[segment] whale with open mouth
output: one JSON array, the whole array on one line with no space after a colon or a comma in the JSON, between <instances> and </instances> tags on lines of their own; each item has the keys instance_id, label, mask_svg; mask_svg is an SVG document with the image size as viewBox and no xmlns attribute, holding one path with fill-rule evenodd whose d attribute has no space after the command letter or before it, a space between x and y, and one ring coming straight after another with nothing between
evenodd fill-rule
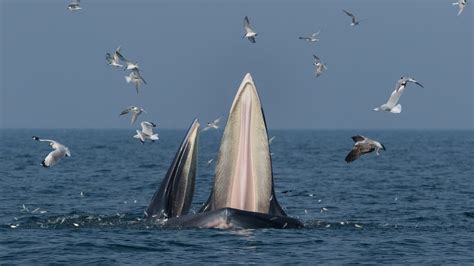
<instances>
[{"instance_id":1,"label":"whale with open mouth","mask_svg":"<svg viewBox=\"0 0 474 266\"><path fill-rule=\"evenodd\" d=\"M160 219L165 227L190 227L227 229L232 228L298 228L303 227L303 223L296 219L288 217L278 202L274 192L272 167L266 123L263 111L256 87L250 74L246 74L240 86L232 104L222 138L215 170L215 176L212 191L207 201L198 214L188 214L194 191L196 168L199 125L196 119L190 127L167 173L145 213L147 219Z\"/></svg>"}]
</instances>

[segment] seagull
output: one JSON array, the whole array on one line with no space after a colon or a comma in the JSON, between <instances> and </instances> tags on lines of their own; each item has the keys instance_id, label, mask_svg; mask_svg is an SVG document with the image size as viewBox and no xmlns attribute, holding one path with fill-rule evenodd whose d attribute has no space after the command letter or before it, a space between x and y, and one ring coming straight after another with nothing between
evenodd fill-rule
<instances>
[{"instance_id":1,"label":"seagull","mask_svg":"<svg viewBox=\"0 0 474 266\"><path fill-rule=\"evenodd\" d=\"M201 131L206 131L212 128L217 129L219 128L218 123L219 123L221 118L220 117L218 118L212 122L207 123L207 126Z\"/></svg>"},{"instance_id":2,"label":"seagull","mask_svg":"<svg viewBox=\"0 0 474 266\"><path fill-rule=\"evenodd\" d=\"M358 24L364 20L361 20L357 21L354 15L351 13L345 10L342 10L343 12L352 18L352 21L350 25L353 26L355 26L360 25Z\"/></svg>"},{"instance_id":3,"label":"seagull","mask_svg":"<svg viewBox=\"0 0 474 266\"><path fill-rule=\"evenodd\" d=\"M207 165L210 165L213 161L213 159L209 159L211 160L208 160Z\"/></svg>"},{"instance_id":4,"label":"seagull","mask_svg":"<svg viewBox=\"0 0 474 266\"><path fill-rule=\"evenodd\" d=\"M136 120L139 115L143 112L147 113L146 112L143 108L135 106L132 106L128 107L119 114L122 115L126 114L130 112L132 113L131 124L133 124Z\"/></svg>"},{"instance_id":5,"label":"seagull","mask_svg":"<svg viewBox=\"0 0 474 266\"><path fill-rule=\"evenodd\" d=\"M268 142L270 146L275 138L275 136L272 136L268 141Z\"/></svg>"},{"instance_id":6,"label":"seagull","mask_svg":"<svg viewBox=\"0 0 474 266\"><path fill-rule=\"evenodd\" d=\"M138 63L134 62L131 61L126 59L119 51L114 52L116 53L120 60L124 62L126 64L125 69L126 70L134 70L139 69Z\"/></svg>"},{"instance_id":7,"label":"seagull","mask_svg":"<svg viewBox=\"0 0 474 266\"><path fill-rule=\"evenodd\" d=\"M31 137L36 141L49 142L50 146L55 150L51 152L47 155L47 157L42 161L41 165L46 168L50 167L57 163L60 159L66 156L66 157L70 157L71 155L69 148L60 143L53 140L46 139L42 139L35 136Z\"/></svg>"},{"instance_id":8,"label":"seagull","mask_svg":"<svg viewBox=\"0 0 474 266\"><path fill-rule=\"evenodd\" d=\"M301 39L311 43L314 43L320 40L317 38L315 38L319 35L320 31L319 31L315 33L310 34L312 35L308 37L299 37L299 39Z\"/></svg>"},{"instance_id":9,"label":"seagull","mask_svg":"<svg viewBox=\"0 0 474 266\"><path fill-rule=\"evenodd\" d=\"M255 38L258 34L250 27L250 23L248 18L249 17L245 16L244 21L244 28L246 33L245 34L243 37L243 38L247 38L251 43L256 43Z\"/></svg>"},{"instance_id":10,"label":"seagull","mask_svg":"<svg viewBox=\"0 0 474 266\"><path fill-rule=\"evenodd\" d=\"M141 124L142 130L136 130L137 134L133 137L140 140L142 144L144 143L146 139L150 139L153 143L154 141L159 139L158 134L154 134L153 132L153 128L157 125L151 122L143 121Z\"/></svg>"},{"instance_id":11,"label":"seagull","mask_svg":"<svg viewBox=\"0 0 474 266\"><path fill-rule=\"evenodd\" d=\"M402 94L406 87L408 82L412 82L416 84L421 87L423 87L423 85L414 79L409 77L402 77L397 81L395 90L392 93L388 101L384 104L379 107L375 108L374 107L374 111L385 111L393 113L399 113L402 111L402 107L398 102Z\"/></svg>"},{"instance_id":12,"label":"seagull","mask_svg":"<svg viewBox=\"0 0 474 266\"><path fill-rule=\"evenodd\" d=\"M115 51L113 55L109 54L111 53L106 53L106 59L109 65L117 67L122 67L124 66L120 64L120 56L119 58L120 45Z\"/></svg>"},{"instance_id":13,"label":"seagull","mask_svg":"<svg viewBox=\"0 0 474 266\"><path fill-rule=\"evenodd\" d=\"M313 64L316 68L315 69L315 73L316 77L319 77L325 69L326 70L327 70L327 66L321 62L321 60L315 55L313 55L314 60Z\"/></svg>"},{"instance_id":14,"label":"seagull","mask_svg":"<svg viewBox=\"0 0 474 266\"><path fill-rule=\"evenodd\" d=\"M134 69L133 69L128 76L125 76L125 78L127 83L131 83L131 82L135 84L135 87L138 95L139 92L139 85L142 83L147 84L146 82L140 74L138 68Z\"/></svg>"},{"instance_id":15,"label":"seagull","mask_svg":"<svg viewBox=\"0 0 474 266\"><path fill-rule=\"evenodd\" d=\"M468 3L467 0L459 0L456 2L451 4L453 5L457 5L459 10L457 15L459 16L463 11L465 7Z\"/></svg>"},{"instance_id":16,"label":"seagull","mask_svg":"<svg viewBox=\"0 0 474 266\"><path fill-rule=\"evenodd\" d=\"M353 148L346 157L345 160L348 163L358 159L361 155L375 151L378 156L379 154L379 150L386 150L383 144L379 142L360 135L356 135L358 136L352 136L352 138L355 143Z\"/></svg>"},{"instance_id":17,"label":"seagull","mask_svg":"<svg viewBox=\"0 0 474 266\"><path fill-rule=\"evenodd\" d=\"M67 8L71 11L77 11L82 9L82 7L80 7L79 2L80 4L80 0L73 0L68 6Z\"/></svg>"}]
</instances>

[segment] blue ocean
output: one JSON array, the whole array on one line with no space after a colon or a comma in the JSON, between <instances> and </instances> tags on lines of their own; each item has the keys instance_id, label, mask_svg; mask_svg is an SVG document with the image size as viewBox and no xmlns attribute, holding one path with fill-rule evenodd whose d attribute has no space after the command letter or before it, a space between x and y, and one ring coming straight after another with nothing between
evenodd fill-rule
<instances>
[{"instance_id":1,"label":"blue ocean","mask_svg":"<svg viewBox=\"0 0 474 266\"><path fill-rule=\"evenodd\" d=\"M87 264L225 263L342 264L362 263L375 264L474 264L474 131L440 131L418 130L381 131L359 130L270 130L269 136L276 136L271 146L276 196L288 215L303 220L306 226L302 229L223 230L213 229L166 229L157 224L143 221L144 211L167 170L184 135L185 130L159 130L160 140L154 143L142 143L132 138L135 130L87 130L75 129L53 130L4 130L0 131L0 264ZM208 164L209 160L216 159L222 130L201 132L199 143L199 160L193 211L197 211L210 194L215 161ZM369 154L350 164L343 161L353 144L350 136L360 134L382 141L387 150L379 155ZM32 135L57 140L70 148L73 157L64 159L49 170L39 164L50 151L49 145L31 140Z\"/></svg>"}]
</instances>

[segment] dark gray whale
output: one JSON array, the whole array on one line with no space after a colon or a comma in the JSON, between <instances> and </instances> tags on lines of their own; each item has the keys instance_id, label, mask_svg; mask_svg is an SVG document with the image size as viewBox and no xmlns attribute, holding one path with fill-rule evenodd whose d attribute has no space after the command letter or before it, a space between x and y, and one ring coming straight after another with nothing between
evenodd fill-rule
<instances>
[{"instance_id":1,"label":"dark gray whale","mask_svg":"<svg viewBox=\"0 0 474 266\"><path fill-rule=\"evenodd\" d=\"M191 125L174 158L160 186L154 195L148 207L145 212L145 217L148 219L154 218L159 219L164 219L172 217L176 217L187 214L191 205L194 193L197 157L199 128L200 125L196 118Z\"/></svg>"},{"instance_id":2,"label":"dark gray whale","mask_svg":"<svg viewBox=\"0 0 474 266\"><path fill-rule=\"evenodd\" d=\"M232 228L298 228L303 227L303 223L296 219L288 217L278 202L274 193L273 176L266 123L263 111L255 85L250 74L246 74L234 99L223 134L216 166L213 188L208 200L198 214L187 214L193 195L196 169L198 128L199 124L195 120L188 131L165 177L145 213L148 219L155 218L161 221L165 227L186 228L190 227L227 229Z\"/></svg>"}]
</instances>

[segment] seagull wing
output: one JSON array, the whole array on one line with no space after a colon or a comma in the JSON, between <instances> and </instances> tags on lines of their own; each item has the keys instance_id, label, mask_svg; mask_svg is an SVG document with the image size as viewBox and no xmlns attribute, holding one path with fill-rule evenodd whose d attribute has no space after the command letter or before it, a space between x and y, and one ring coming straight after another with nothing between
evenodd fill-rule
<instances>
[{"instance_id":1,"label":"seagull wing","mask_svg":"<svg viewBox=\"0 0 474 266\"><path fill-rule=\"evenodd\" d=\"M220 122L221 118L220 117L216 119L215 119L213 123L214 124L216 124Z\"/></svg>"},{"instance_id":2,"label":"seagull wing","mask_svg":"<svg viewBox=\"0 0 474 266\"><path fill-rule=\"evenodd\" d=\"M348 164L349 163L353 161L356 160L360 157L361 153L359 148L358 147L354 147L347 155L345 158L345 160Z\"/></svg>"},{"instance_id":3,"label":"seagull wing","mask_svg":"<svg viewBox=\"0 0 474 266\"><path fill-rule=\"evenodd\" d=\"M139 70L138 68L134 68L132 71L135 75L135 76L141 80L144 84L148 84L147 83L140 74Z\"/></svg>"},{"instance_id":4,"label":"seagull wing","mask_svg":"<svg viewBox=\"0 0 474 266\"><path fill-rule=\"evenodd\" d=\"M57 144L59 143L53 140L47 139L42 139L35 136L32 137L32 138L37 141L45 142L49 142L54 144L52 145Z\"/></svg>"},{"instance_id":5,"label":"seagull wing","mask_svg":"<svg viewBox=\"0 0 474 266\"><path fill-rule=\"evenodd\" d=\"M360 135L355 135L357 136L353 136L351 137L354 142L357 142L362 141L368 138L365 137Z\"/></svg>"},{"instance_id":6,"label":"seagull wing","mask_svg":"<svg viewBox=\"0 0 474 266\"><path fill-rule=\"evenodd\" d=\"M150 136L153 135L153 127L156 127L156 125L152 123L145 121L143 122L141 122L142 132L145 134Z\"/></svg>"},{"instance_id":7,"label":"seagull wing","mask_svg":"<svg viewBox=\"0 0 474 266\"><path fill-rule=\"evenodd\" d=\"M313 54L314 61L315 60L317 61L315 62L320 62L320 58L317 56Z\"/></svg>"},{"instance_id":8,"label":"seagull wing","mask_svg":"<svg viewBox=\"0 0 474 266\"><path fill-rule=\"evenodd\" d=\"M457 15L459 16L463 11L465 6L464 4L458 4L459 10Z\"/></svg>"},{"instance_id":9,"label":"seagull wing","mask_svg":"<svg viewBox=\"0 0 474 266\"><path fill-rule=\"evenodd\" d=\"M353 21L355 20L355 16L351 13L345 10L342 10L345 14L351 17L352 17Z\"/></svg>"},{"instance_id":10,"label":"seagull wing","mask_svg":"<svg viewBox=\"0 0 474 266\"><path fill-rule=\"evenodd\" d=\"M372 152L376 149L370 144L368 143L362 143L358 145L355 145L353 148L346 157L345 159L347 163L349 163L353 161L358 159L361 155Z\"/></svg>"},{"instance_id":11,"label":"seagull wing","mask_svg":"<svg viewBox=\"0 0 474 266\"><path fill-rule=\"evenodd\" d=\"M122 115L129 113L134 107L135 106L132 106L128 107L119 114Z\"/></svg>"},{"instance_id":12,"label":"seagull wing","mask_svg":"<svg viewBox=\"0 0 474 266\"><path fill-rule=\"evenodd\" d=\"M391 95L386 104L391 107L394 107L398 102L400 98L402 93L403 93L405 86L399 90L394 90Z\"/></svg>"},{"instance_id":13,"label":"seagull wing","mask_svg":"<svg viewBox=\"0 0 474 266\"><path fill-rule=\"evenodd\" d=\"M138 116L138 113L133 112L132 114L131 123L132 124L135 122Z\"/></svg>"},{"instance_id":14,"label":"seagull wing","mask_svg":"<svg viewBox=\"0 0 474 266\"><path fill-rule=\"evenodd\" d=\"M414 83L423 88L425 87L420 83L414 79L412 78L411 78L406 79L410 82Z\"/></svg>"},{"instance_id":15,"label":"seagull wing","mask_svg":"<svg viewBox=\"0 0 474 266\"><path fill-rule=\"evenodd\" d=\"M45 167L50 167L57 163L59 160L67 154L67 150L63 148L61 149L57 149L49 153L45 159L43 160L42 165Z\"/></svg>"},{"instance_id":16,"label":"seagull wing","mask_svg":"<svg viewBox=\"0 0 474 266\"><path fill-rule=\"evenodd\" d=\"M253 31L252 30L250 26L249 18L246 16L245 15L244 22L244 27L247 32Z\"/></svg>"},{"instance_id":17,"label":"seagull wing","mask_svg":"<svg viewBox=\"0 0 474 266\"><path fill-rule=\"evenodd\" d=\"M255 37L251 36L253 37L248 37L248 40L252 43L256 43Z\"/></svg>"},{"instance_id":18,"label":"seagull wing","mask_svg":"<svg viewBox=\"0 0 474 266\"><path fill-rule=\"evenodd\" d=\"M126 62L124 63L129 63L129 59L128 61L117 49L115 52L115 53L121 61Z\"/></svg>"}]
</instances>

